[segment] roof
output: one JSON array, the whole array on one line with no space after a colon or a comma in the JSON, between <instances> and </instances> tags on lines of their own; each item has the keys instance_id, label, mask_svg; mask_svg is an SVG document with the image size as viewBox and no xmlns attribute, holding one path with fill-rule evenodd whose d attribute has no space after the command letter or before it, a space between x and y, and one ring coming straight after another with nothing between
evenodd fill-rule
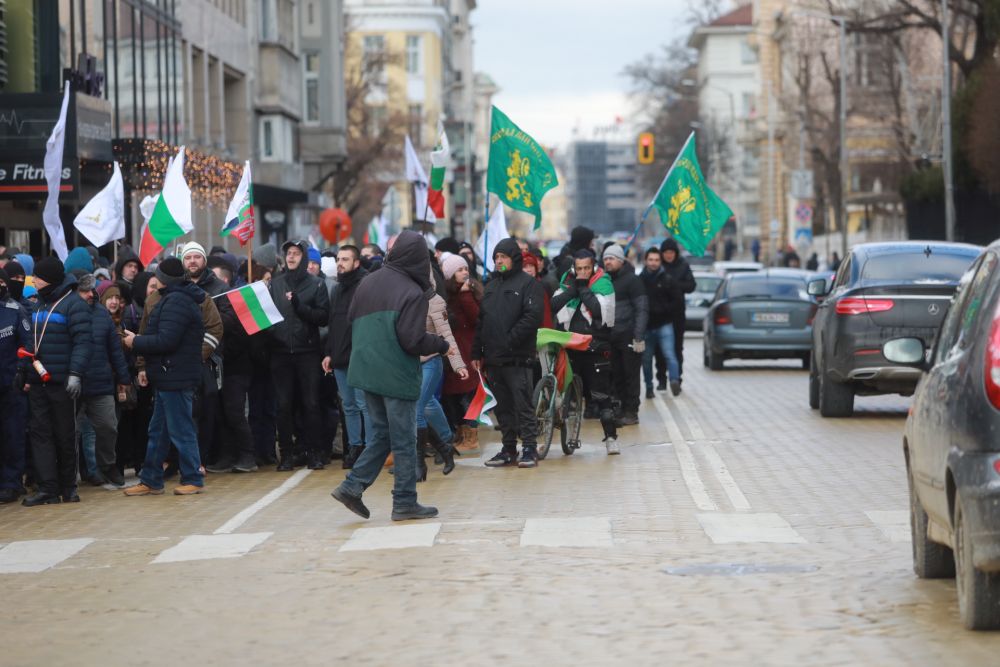
<instances>
[{"instance_id":1,"label":"roof","mask_svg":"<svg viewBox=\"0 0 1000 667\"><path fill-rule=\"evenodd\" d=\"M709 23L708 26L713 27L744 26L752 26L753 14L752 4L745 4L717 18Z\"/></svg>"},{"instance_id":2,"label":"roof","mask_svg":"<svg viewBox=\"0 0 1000 667\"><path fill-rule=\"evenodd\" d=\"M752 31L753 25L753 4L745 4L725 14L706 24L697 27L693 32L688 42L688 46L696 49L700 49L708 35L715 34L740 34Z\"/></svg>"}]
</instances>

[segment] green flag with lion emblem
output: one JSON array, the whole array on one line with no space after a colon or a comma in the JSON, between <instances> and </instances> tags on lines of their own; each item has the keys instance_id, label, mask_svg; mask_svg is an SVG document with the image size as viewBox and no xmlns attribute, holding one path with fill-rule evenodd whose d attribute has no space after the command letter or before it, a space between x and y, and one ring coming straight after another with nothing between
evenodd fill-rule
<instances>
[{"instance_id":1,"label":"green flag with lion emblem","mask_svg":"<svg viewBox=\"0 0 1000 667\"><path fill-rule=\"evenodd\" d=\"M644 214L654 208L658 210L661 221L668 231L694 256L703 256L709 243L734 214L726 203L708 187L704 180L696 155L694 132L692 132Z\"/></svg>"},{"instance_id":2,"label":"green flag with lion emblem","mask_svg":"<svg viewBox=\"0 0 1000 667\"><path fill-rule=\"evenodd\" d=\"M502 202L511 208L533 214L535 218L535 230L541 226L541 200L547 191L558 185L555 169L547 153L534 139L519 128L504 114L495 105L492 109L492 118L487 183L487 191L496 194Z\"/></svg>"}]
</instances>

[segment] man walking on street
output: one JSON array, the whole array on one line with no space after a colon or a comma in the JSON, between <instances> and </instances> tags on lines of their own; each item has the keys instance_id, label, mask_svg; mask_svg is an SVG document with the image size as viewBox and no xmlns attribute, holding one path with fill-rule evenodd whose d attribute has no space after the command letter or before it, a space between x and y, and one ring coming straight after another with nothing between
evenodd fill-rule
<instances>
[{"instance_id":1,"label":"man walking on street","mask_svg":"<svg viewBox=\"0 0 1000 667\"><path fill-rule=\"evenodd\" d=\"M681 255L678 242L674 238L668 237L660 246L663 269L672 279L680 289L683 295L694 292L696 288L696 282L689 264ZM673 320L675 353L678 365L678 378L676 387L672 381L671 390L674 396L680 395L683 376L683 352L684 336L686 328L686 301L682 298L679 304L679 311ZM666 387L666 381L667 371L666 366L658 356L657 361L658 367L657 371L658 389L663 391Z\"/></svg>"},{"instance_id":2,"label":"man walking on street","mask_svg":"<svg viewBox=\"0 0 1000 667\"><path fill-rule=\"evenodd\" d=\"M272 279L270 290L273 301L284 320L267 330L271 346L271 371L277 399L277 424L280 454L279 471L290 471L302 463L297 459L304 457L310 469L323 469L321 438L322 424L319 403L321 368L321 342L319 328L327 324L329 316L329 293L322 279L307 272L308 244L304 241L289 241L282 245L287 269ZM300 410L304 425L305 443L294 442L296 408Z\"/></svg>"},{"instance_id":3,"label":"man walking on street","mask_svg":"<svg viewBox=\"0 0 1000 667\"><path fill-rule=\"evenodd\" d=\"M22 505L33 506L66 502L79 502L77 491L77 452L75 440L75 402L81 395L83 376L86 372L91 350L91 318L87 306L77 293L75 276L65 272L63 264L56 257L46 257L36 263L34 284L38 292L38 301L32 317L32 341L28 349L34 356L34 365L28 371L31 452L38 486L38 492L23 500Z\"/></svg>"},{"instance_id":4,"label":"man walking on street","mask_svg":"<svg viewBox=\"0 0 1000 667\"><path fill-rule=\"evenodd\" d=\"M544 294L542 284L523 271L523 255L515 239L507 238L498 243L492 256L497 270L485 287L471 353L471 365L476 371L484 370L497 403L495 410L502 436L502 450L485 464L490 467L515 466L529 468L537 466L537 424L532 403L533 381L533 367L536 355L536 337L543 320ZM517 459L517 444L519 436L522 444L521 459Z\"/></svg>"},{"instance_id":5,"label":"man walking on street","mask_svg":"<svg viewBox=\"0 0 1000 667\"><path fill-rule=\"evenodd\" d=\"M179 259L168 257L157 266L156 277L164 287L160 289L161 297L150 314L145 333L138 336L129 330L124 333L124 344L145 357L148 379L155 391L154 410L149 426L146 454L140 475L140 483L124 490L126 496L162 495L164 486L163 464L173 443L178 452L181 485L174 489L174 495L191 495L203 492L204 482L193 412L194 394L202 378L201 357L204 329L200 305L208 296L193 283L185 280L184 268Z\"/></svg>"},{"instance_id":6,"label":"man walking on street","mask_svg":"<svg viewBox=\"0 0 1000 667\"><path fill-rule=\"evenodd\" d=\"M430 261L424 237L407 229L401 232L381 268L369 276L357 287L348 315L352 326L352 346L347 379L348 386L364 391L372 431L365 448L344 481L332 492L332 496L353 512L367 519L371 514L362 501L362 494L377 478L391 450L395 460L392 520L422 519L437 516L438 509L418 504L416 487L416 406L422 386L421 355L454 353L444 339L425 330L429 303L425 293L430 287Z\"/></svg>"},{"instance_id":7,"label":"man walking on street","mask_svg":"<svg viewBox=\"0 0 1000 667\"><path fill-rule=\"evenodd\" d=\"M636 274L633 265L626 260L623 249L616 243L605 250L603 258L604 266L614 285L615 299L615 311L614 326L611 333L611 360L614 395L620 404L621 415L615 415L618 427L638 424L641 361L645 346L645 335L648 319L648 303L645 287Z\"/></svg>"},{"instance_id":8,"label":"man walking on street","mask_svg":"<svg viewBox=\"0 0 1000 667\"><path fill-rule=\"evenodd\" d=\"M646 337L646 343L642 361L646 388L645 398L652 399L655 395L653 389L653 361L654 353L666 358L671 387L675 395L680 394L679 371L676 357L674 320L683 313L684 298L679 286L663 268L661 253L655 246L646 251L643 270L639 277L644 285L648 299L649 315Z\"/></svg>"}]
</instances>

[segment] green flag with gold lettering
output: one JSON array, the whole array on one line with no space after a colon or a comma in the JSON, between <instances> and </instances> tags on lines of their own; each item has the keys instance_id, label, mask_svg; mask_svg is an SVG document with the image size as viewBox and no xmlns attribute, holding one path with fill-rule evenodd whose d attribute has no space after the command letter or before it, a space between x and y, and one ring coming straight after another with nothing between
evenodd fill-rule
<instances>
[{"instance_id":1,"label":"green flag with gold lettering","mask_svg":"<svg viewBox=\"0 0 1000 667\"><path fill-rule=\"evenodd\" d=\"M710 242L734 214L728 205L706 185L696 156L695 137L692 132L647 209L643 217L653 208L657 210L664 226L692 255L703 256Z\"/></svg>"},{"instance_id":2,"label":"green flag with gold lettering","mask_svg":"<svg viewBox=\"0 0 1000 667\"><path fill-rule=\"evenodd\" d=\"M487 191L496 194L504 204L514 209L533 214L535 218L535 229L540 228L542 215L540 206L543 195L558 184L555 169L545 150L530 136L524 132L497 108L493 105L487 180Z\"/></svg>"}]
</instances>

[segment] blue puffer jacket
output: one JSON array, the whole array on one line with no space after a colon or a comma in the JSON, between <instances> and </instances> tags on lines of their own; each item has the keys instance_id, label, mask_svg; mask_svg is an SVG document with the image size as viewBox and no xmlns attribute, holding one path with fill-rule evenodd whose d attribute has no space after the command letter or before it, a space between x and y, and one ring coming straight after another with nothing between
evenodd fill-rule
<instances>
[{"instance_id":1,"label":"blue puffer jacket","mask_svg":"<svg viewBox=\"0 0 1000 667\"><path fill-rule=\"evenodd\" d=\"M51 376L50 382L63 383L69 375L83 376L88 368L92 345L91 336L91 317L88 304L76 293L77 279L71 274L67 273L63 282L45 300L40 293L32 318L33 337L41 337L40 348L35 355ZM32 370L27 375L29 384L42 384L38 374ZM28 347L28 351L34 351L34 339ZM43 326L45 331L42 337Z\"/></svg>"},{"instance_id":2,"label":"blue puffer jacket","mask_svg":"<svg viewBox=\"0 0 1000 667\"><path fill-rule=\"evenodd\" d=\"M131 380L123 350L120 336L110 314L105 307L95 303L91 308L91 321L93 345L89 365L82 384L82 395L87 396L111 395L115 393L115 384L130 384Z\"/></svg>"},{"instance_id":3,"label":"blue puffer jacket","mask_svg":"<svg viewBox=\"0 0 1000 667\"><path fill-rule=\"evenodd\" d=\"M10 388L18 366L21 361L17 357L17 349L23 345L26 349L31 343L31 334L29 313L20 304L9 298L0 302L0 393Z\"/></svg>"},{"instance_id":4,"label":"blue puffer jacket","mask_svg":"<svg viewBox=\"0 0 1000 667\"><path fill-rule=\"evenodd\" d=\"M202 381L202 363L201 350L204 331L200 306L206 297L205 292L192 283L184 281L160 290L162 297L150 314L145 334L134 338L133 349L136 354L144 356L148 379L155 389L167 391L177 391L196 388Z\"/></svg>"}]
</instances>

